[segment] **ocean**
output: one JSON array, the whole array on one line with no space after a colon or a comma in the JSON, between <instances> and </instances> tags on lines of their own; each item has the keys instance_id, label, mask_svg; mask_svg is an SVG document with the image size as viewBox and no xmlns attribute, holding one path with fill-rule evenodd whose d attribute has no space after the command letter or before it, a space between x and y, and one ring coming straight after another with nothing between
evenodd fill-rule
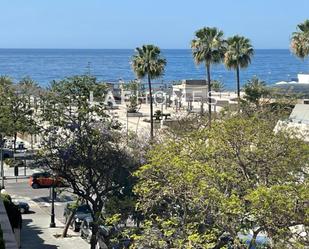
<instances>
[{"instance_id":1,"label":"ocean","mask_svg":"<svg viewBox=\"0 0 309 249\"><path fill-rule=\"evenodd\" d=\"M40 86L46 86L53 80L59 80L65 77L90 73L95 76L101 81L112 82L118 83L120 79L126 81L135 79L135 76L131 69L130 60L134 53L134 49L0 49L0 75L7 75L17 81L24 77L28 76L35 80ZM309 72L309 59L303 61L297 58L288 50L270 50L256 50L251 64L248 68L241 71L241 84L247 83L245 82L254 76L258 77L263 80L268 84L273 84L279 81L286 81L297 77L297 74L301 72ZM154 81L169 85L176 81L184 79L205 79L205 69L203 65L196 66L193 60L191 50L167 49L162 51L162 55L167 59L167 64L164 76ZM216 65L211 68L212 78L223 82L226 90L231 90L235 88L235 71L229 71L222 65Z\"/></svg>"}]
</instances>

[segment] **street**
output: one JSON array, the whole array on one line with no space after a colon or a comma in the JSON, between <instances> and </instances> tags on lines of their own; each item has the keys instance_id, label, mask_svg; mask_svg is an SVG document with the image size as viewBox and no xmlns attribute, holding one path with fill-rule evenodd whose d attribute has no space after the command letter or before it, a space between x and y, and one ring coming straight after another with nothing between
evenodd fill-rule
<instances>
[{"instance_id":1,"label":"street","mask_svg":"<svg viewBox=\"0 0 309 249\"><path fill-rule=\"evenodd\" d=\"M6 191L10 194L13 200L25 200L30 206L30 211L31 209L32 201L36 203L46 213L50 214L51 210L50 189L48 188L36 189L32 189L28 184L28 179L17 179L17 183L15 179L7 179L5 187ZM56 219L64 223L64 219L63 214L64 208L67 202L73 200L71 196L66 193L58 193L57 197L55 201L55 213Z\"/></svg>"}]
</instances>

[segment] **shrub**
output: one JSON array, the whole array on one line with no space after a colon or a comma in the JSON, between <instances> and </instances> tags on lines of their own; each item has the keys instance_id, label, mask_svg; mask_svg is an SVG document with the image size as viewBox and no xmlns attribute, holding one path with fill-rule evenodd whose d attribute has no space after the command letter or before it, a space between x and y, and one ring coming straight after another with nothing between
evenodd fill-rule
<instances>
[{"instance_id":1,"label":"shrub","mask_svg":"<svg viewBox=\"0 0 309 249\"><path fill-rule=\"evenodd\" d=\"M1 223L0 225L0 249L5 249L5 244L3 236L3 232L1 228Z\"/></svg>"},{"instance_id":2,"label":"shrub","mask_svg":"<svg viewBox=\"0 0 309 249\"><path fill-rule=\"evenodd\" d=\"M7 194L1 194L0 197L2 200L6 209L7 214L12 228L21 228L22 221L22 217L19 209L18 206L13 203L10 196Z\"/></svg>"}]
</instances>

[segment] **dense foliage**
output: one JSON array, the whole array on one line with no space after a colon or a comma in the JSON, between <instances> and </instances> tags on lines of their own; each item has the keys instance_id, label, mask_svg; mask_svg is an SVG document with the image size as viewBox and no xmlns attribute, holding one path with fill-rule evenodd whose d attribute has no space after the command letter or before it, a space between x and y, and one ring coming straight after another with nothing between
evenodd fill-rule
<instances>
[{"instance_id":1,"label":"dense foliage","mask_svg":"<svg viewBox=\"0 0 309 249\"><path fill-rule=\"evenodd\" d=\"M18 206L13 203L10 196L6 194L2 194L1 193L0 198L3 202L4 205L10 222L12 229L16 229L15 228L21 229L22 225L22 217L19 209Z\"/></svg>"},{"instance_id":2,"label":"dense foliage","mask_svg":"<svg viewBox=\"0 0 309 249\"><path fill-rule=\"evenodd\" d=\"M33 114L34 110L33 105L33 96L35 96L35 93L33 89L38 89L34 82L30 82L29 80L25 79L21 80L18 84L13 84L13 82L10 78L5 76L1 76L0 79L0 131L3 136L14 136L14 148L15 150L16 144L17 133L25 133L34 134L38 132L38 128L33 118Z\"/></svg>"},{"instance_id":3,"label":"dense foliage","mask_svg":"<svg viewBox=\"0 0 309 249\"><path fill-rule=\"evenodd\" d=\"M288 132L273 133L273 124L255 117L248 118L238 117L234 117L215 122L211 131L205 128L174 140L168 140L153 149L149 156L149 163L142 167L137 174L139 181L135 189L139 197L138 207L146 217L142 229L142 235L137 235L136 244L144 248L255 248L257 241L262 237L266 245L272 248L308 248L308 237L303 235L309 230L308 181L308 166L309 146Z\"/></svg>"},{"instance_id":4,"label":"dense foliage","mask_svg":"<svg viewBox=\"0 0 309 249\"><path fill-rule=\"evenodd\" d=\"M101 102L93 103L89 101L90 92L92 91L94 96L99 96L103 86L99 84L94 79L87 76L69 78L59 82L54 83L45 101L46 108L42 116L43 120L48 123L44 136L44 147L42 153L42 158L52 171L64 179L69 186L72 192L82 200L90 204L93 212L94 224L92 228L91 248L95 248L98 225L107 221L102 210L113 205L110 203L120 203L128 201L132 198L132 187L133 179L131 173L136 165L136 163L123 146L121 134L118 129L120 125L115 121L111 120L104 110L104 105L99 104ZM124 211L121 215L125 215Z\"/></svg>"}]
</instances>

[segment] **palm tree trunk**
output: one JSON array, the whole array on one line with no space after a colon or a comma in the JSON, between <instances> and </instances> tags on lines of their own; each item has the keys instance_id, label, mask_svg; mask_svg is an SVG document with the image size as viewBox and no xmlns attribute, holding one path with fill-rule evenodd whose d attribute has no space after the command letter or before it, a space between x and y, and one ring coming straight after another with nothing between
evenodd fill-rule
<instances>
[{"instance_id":1,"label":"palm tree trunk","mask_svg":"<svg viewBox=\"0 0 309 249\"><path fill-rule=\"evenodd\" d=\"M236 70L237 84L237 91L238 103L240 100L240 74L239 70L240 72L239 66L238 64Z\"/></svg>"},{"instance_id":2,"label":"palm tree trunk","mask_svg":"<svg viewBox=\"0 0 309 249\"><path fill-rule=\"evenodd\" d=\"M150 133L150 139L153 140L154 134L153 117L153 105L152 92L151 79L149 73L148 76L148 85L149 89L150 101L150 126L151 124Z\"/></svg>"},{"instance_id":3,"label":"palm tree trunk","mask_svg":"<svg viewBox=\"0 0 309 249\"><path fill-rule=\"evenodd\" d=\"M210 68L210 64L207 63L206 65L207 75L207 84L208 88L207 91L208 98L207 100L208 104L208 108L209 124L209 129L211 126L211 109L212 111L211 104L211 83Z\"/></svg>"}]
</instances>

